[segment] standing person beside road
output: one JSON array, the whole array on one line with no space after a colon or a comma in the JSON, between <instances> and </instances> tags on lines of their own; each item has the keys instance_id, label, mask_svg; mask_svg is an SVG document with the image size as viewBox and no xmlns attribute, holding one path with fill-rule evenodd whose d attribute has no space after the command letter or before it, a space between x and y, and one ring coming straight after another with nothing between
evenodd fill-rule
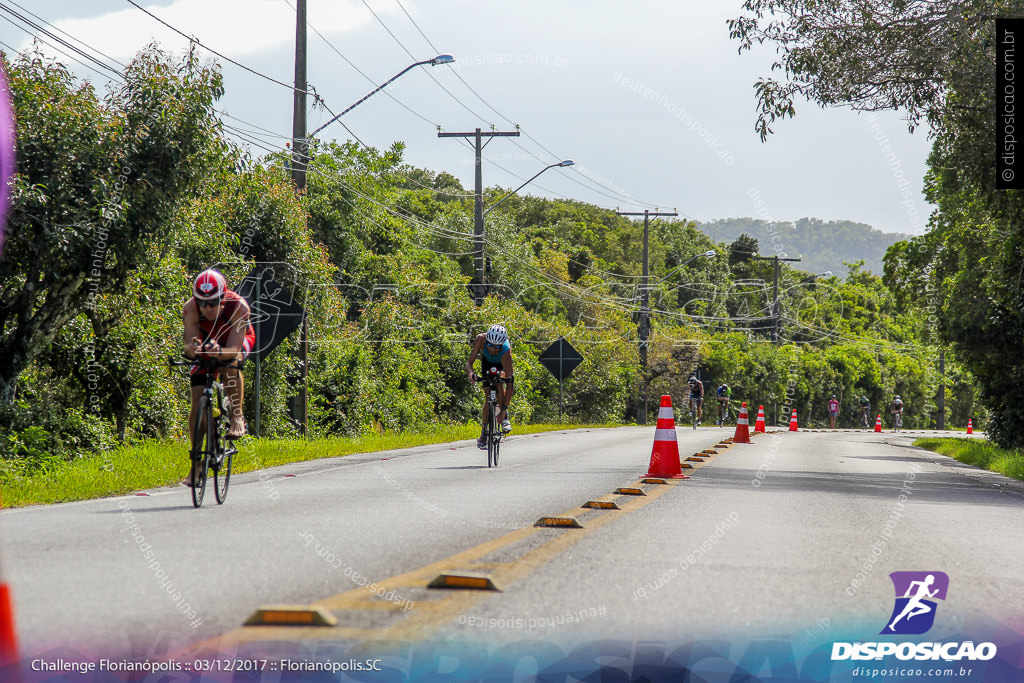
<instances>
[{"instance_id":1,"label":"standing person beside road","mask_svg":"<svg viewBox=\"0 0 1024 683\"><path fill-rule=\"evenodd\" d=\"M828 411L830 426L833 430L836 426L836 422L839 410L839 403L835 394L832 394L831 398L828 402Z\"/></svg>"},{"instance_id":2,"label":"standing person beside road","mask_svg":"<svg viewBox=\"0 0 1024 683\"><path fill-rule=\"evenodd\" d=\"M466 371L470 382L475 383L473 367L478 355L481 359L481 376L486 377L490 374L497 374L507 381L496 385L497 401L500 408L497 418L501 425L502 433L508 433L512 429L507 412L508 406L514 394L513 375L513 365L507 331L505 327L499 324L494 324L487 331L476 336L471 352L466 364ZM486 398L486 387L482 412L481 435L477 443L478 448L487 449L484 431L489 418L489 404Z\"/></svg>"}]
</instances>

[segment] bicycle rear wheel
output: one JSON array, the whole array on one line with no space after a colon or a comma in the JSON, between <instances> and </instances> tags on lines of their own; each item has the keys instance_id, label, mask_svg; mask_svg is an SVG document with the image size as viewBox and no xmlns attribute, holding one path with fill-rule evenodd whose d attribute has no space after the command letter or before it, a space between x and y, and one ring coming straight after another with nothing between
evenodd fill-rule
<instances>
[{"instance_id":1,"label":"bicycle rear wheel","mask_svg":"<svg viewBox=\"0 0 1024 683\"><path fill-rule=\"evenodd\" d=\"M190 478L193 505L197 508L201 506L204 498L208 472L209 450L213 447L211 443L212 425L212 410L207 397L202 397L200 401L191 453L191 465Z\"/></svg>"}]
</instances>

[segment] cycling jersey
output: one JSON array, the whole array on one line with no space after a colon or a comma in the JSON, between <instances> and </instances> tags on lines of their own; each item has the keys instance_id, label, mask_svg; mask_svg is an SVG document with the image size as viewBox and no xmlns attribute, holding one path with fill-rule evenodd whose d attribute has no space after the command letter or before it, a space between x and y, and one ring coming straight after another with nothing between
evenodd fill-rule
<instances>
[{"instance_id":1,"label":"cycling jersey","mask_svg":"<svg viewBox=\"0 0 1024 683\"><path fill-rule=\"evenodd\" d=\"M892 410L895 411L902 411L903 407L903 402L901 401L895 401L892 405Z\"/></svg>"},{"instance_id":2,"label":"cycling jersey","mask_svg":"<svg viewBox=\"0 0 1024 683\"><path fill-rule=\"evenodd\" d=\"M693 382L688 385L690 393L693 398L703 398L704 391L703 389L703 385L699 380Z\"/></svg>"},{"instance_id":3,"label":"cycling jersey","mask_svg":"<svg viewBox=\"0 0 1024 683\"><path fill-rule=\"evenodd\" d=\"M231 318L235 315L239 307L243 306L243 298L232 290L226 290L218 317L214 320L208 320L199 313L199 328L203 334L202 343L215 342L222 347L227 344L232 330L230 323ZM241 347L241 360L247 359L255 344L256 340L254 327L248 323ZM193 386L200 386L207 371L194 367L190 371ZM219 376L219 369L214 373L214 377Z\"/></svg>"},{"instance_id":4,"label":"cycling jersey","mask_svg":"<svg viewBox=\"0 0 1024 683\"><path fill-rule=\"evenodd\" d=\"M503 356L510 351L510 344L507 339L502 345L499 353L495 355L489 352L486 341L481 352L482 360L486 363L493 365L500 365Z\"/></svg>"},{"instance_id":5,"label":"cycling jersey","mask_svg":"<svg viewBox=\"0 0 1024 683\"><path fill-rule=\"evenodd\" d=\"M731 389L723 386L718 388L717 393L720 398L729 399L731 396Z\"/></svg>"},{"instance_id":6,"label":"cycling jersey","mask_svg":"<svg viewBox=\"0 0 1024 683\"><path fill-rule=\"evenodd\" d=\"M828 412L834 414L838 413L839 407L839 402L835 399L831 399L828 403Z\"/></svg>"},{"instance_id":7,"label":"cycling jersey","mask_svg":"<svg viewBox=\"0 0 1024 683\"><path fill-rule=\"evenodd\" d=\"M207 320L200 313L199 320L199 326L204 335L203 343L214 341L223 346L227 343L231 332L230 320L235 315L238 308L243 305L243 298L232 290L227 290L221 305L220 314L216 320ZM247 354L255 346L255 332L252 325L248 323L243 342L243 353Z\"/></svg>"}]
</instances>

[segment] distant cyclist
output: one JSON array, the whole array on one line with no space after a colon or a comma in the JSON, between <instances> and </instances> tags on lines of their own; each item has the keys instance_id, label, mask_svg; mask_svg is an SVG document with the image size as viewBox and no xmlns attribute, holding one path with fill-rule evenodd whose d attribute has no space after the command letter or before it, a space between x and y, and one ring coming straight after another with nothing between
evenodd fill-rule
<instances>
[{"instance_id":1,"label":"distant cyclist","mask_svg":"<svg viewBox=\"0 0 1024 683\"><path fill-rule=\"evenodd\" d=\"M501 425L502 432L507 433L512 429L507 412L508 406L514 394L513 375L513 365L507 331L505 327L499 324L494 324L487 331L476 336L471 352L466 364L466 371L471 384L475 381L473 375L473 367L477 357L481 358L481 376L487 377L493 367L507 382L499 383L496 388L497 401L500 408L497 418ZM484 432L489 419L489 404L486 398L487 393L485 388L485 398L482 411L482 431L477 443L478 448L483 449L487 448Z\"/></svg>"},{"instance_id":2,"label":"distant cyclist","mask_svg":"<svg viewBox=\"0 0 1024 683\"><path fill-rule=\"evenodd\" d=\"M890 406L890 410L893 416L893 420L894 428L898 428L902 424L902 420L904 405L900 395L896 395L893 400Z\"/></svg>"},{"instance_id":3,"label":"distant cyclist","mask_svg":"<svg viewBox=\"0 0 1024 683\"><path fill-rule=\"evenodd\" d=\"M865 429L870 428L870 402L866 395L861 395L860 402L862 413L862 423Z\"/></svg>"},{"instance_id":4,"label":"distant cyclist","mask_svg":"<svg viewBox=\"0 0 1024 683\"><path fill-rule=\"evenodd\" d=\"M828 411L830 426L833 430L835 428L839 410L839 403L835 394L834 393L828 403Z\"/></svg>"},{"instance_id":5,"label":"distant cyclist","mask_svg":"<svg viewBox=\"0 0 1024 683\"><path fill-rule=\"evenodd\" d=\"M731 388L724 382L716 391L718 403L719 403L718 412L718 418L719 426L724 425L727 416L731 394Z\"/></svg>"},{"instance_id":6,"label":"distant cyclist","mask_svg":"<svg viewBox=\"0 0 1024 683\"><path fill-rule=\"evenodd\" d=\"M687 391L690 402L694 413L696 417L696 422L699 426L702 416L702 407L704 400L704 390L703 383L697 377L695 373L692 372L688 380Z\"/></svg>"}]
</instances>

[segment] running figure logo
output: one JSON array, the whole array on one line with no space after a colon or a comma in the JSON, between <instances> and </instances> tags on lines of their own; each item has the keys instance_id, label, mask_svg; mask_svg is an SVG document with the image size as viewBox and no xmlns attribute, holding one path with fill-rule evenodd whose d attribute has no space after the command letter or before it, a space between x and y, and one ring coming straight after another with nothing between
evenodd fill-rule
<instances>
[{"instance_id":1,"label":"running figure logo","mask_svg":"<svg viewBox=\"0 0 1024 683\"><path fill-rule=\"evenodd\" d=\"M909 635L926 633L932 626L935 618L937 606L936 600L945 600L948 591L949 579L945 573L936 571L924 572L903 571L890 574L895 590L895 604L887 625L880 633Z\"/></svg>"}]
</instances>

